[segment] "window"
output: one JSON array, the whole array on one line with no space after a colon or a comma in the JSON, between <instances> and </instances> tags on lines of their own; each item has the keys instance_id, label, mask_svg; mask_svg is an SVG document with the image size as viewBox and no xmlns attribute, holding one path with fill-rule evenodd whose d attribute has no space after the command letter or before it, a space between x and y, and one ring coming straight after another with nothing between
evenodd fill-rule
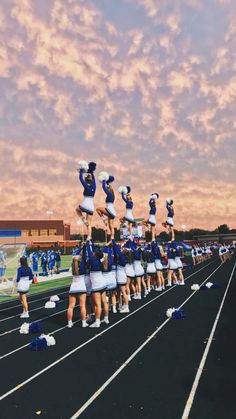
<instances>
[{"instance_id":1,"label":"window","mask_svg":"<svg viewBox=\"0 0 236 419\"><path fill-rule=\"evenodd\" d=\"M38 236L39 234L39 230L37 229L31 229L31 236Z\"/></svg>"},{"instance_id":2,"label":"window","mask_svg":"<svg viewBox=\"0 0 236 419\"><path fill-rule=\"evenodd\" d=\"M49 233L50 237L52 235L57 235L57 230L55 229L49 229Z\"/></svg>"},{"instance_id":3,"label":"window","mask_svg":"<svg viewBox=\"0 0 236 419\"><path fill-rule=\"evenodd\" d=\"M48 236L48 230L46 229L41 229L40 232L40 236Z\"/></svg>"},{"instance_id":4,"label":"window","mask_svg":"<svg viewBox=\"0 0 236 419\"><path fill-rule=\"evenodd\" d=\"M25 237L30 235L30 231L28 230L22 230L21 234L24 238Z\"/></svg>"}]
</instances>

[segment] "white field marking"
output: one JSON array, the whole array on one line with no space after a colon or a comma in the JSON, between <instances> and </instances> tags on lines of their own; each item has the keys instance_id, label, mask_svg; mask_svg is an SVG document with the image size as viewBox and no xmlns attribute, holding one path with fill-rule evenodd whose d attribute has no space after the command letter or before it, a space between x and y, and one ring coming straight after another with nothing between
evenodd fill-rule
<instances>
[{"instance_id":1,"label":"white field marking","mask_svg":"<svg viewBox=\"0 0 236 419\"><path fill-rule=\"evenodd\" d=\"M56 365L63 361L83 347L87 345L91 342L100 337L116 326L124 321L151 303L159 298L163 295L169 292L178 285L177 285L170 288L159 295L152 300L146 303L134 311L107 328L105 330L94 336L87 341L72 350L46 367L13 388L7 392L0 396L0 401L12 394L24 386L55 366ZM205 283L214 273L218 269L223 265L219 265L212 274L203 281L201 285ZM189 300L197 291L194 291L190 296L179 308ZM163 322L166 324L167 321ZM168 321L171 319L167 319ZM202 270L203 268L199 269ZM190 275L191 276L194 274Z\"/></svg>"},{"instance_id":2,"label":"white field marking","mask_svg":"<svg viewBox=\"0 0 236 419\"><path fill-rule=\"evenodd\" d=\"M1 356L0 355L0 360L9 356L15 353L28 346L28 344L26 344L22 346L17 348L16 349L9 352ZM64 326L51 332L49 332L50 335L58 332L68 327L67 325L65 326ZM160 294L156 297L148 302L149 303L161 297L161 296L165 294L164 293ZM140 307L139 309L132 312L133 315L136 311L139 311ZM80 320L75 321L74 324L82 320L78 319ZM187 279L195 273L193 273L188 277L185 278ZM198 272L204 268L201 268L197 273ZM171 287L169 290L166 291L170 291ZM175 286L172 287L172 288L173 289ZM78 305L74 306L77 307L77 306ZM127 315L126 318L128 317Z\"/></svg>"},{"instance_id":3,"label":"white field marking","mask_svg":"<svg viewBox=\"0 0 236 419\"><path fill-rule=\"evenodd\" d=\"M70 419L75 419L79 417L94 401L105 389L121 372L121 371L125 369L136 356L159 332L171 319L172 318L169 318L163 322L137 349L137 350L133 352L131 356L120 366L120 368L115 371L113 375L111 375L107 381L105 381L103 385L84 403L80 408ZM179 309L185 305L193 296L198 290L196 290L177 308ZM219 265L201 284L202 285L223 265Z\"/></svg>"},{"instance_id":4,"label":"white field marking","mask_svg":"<svg viewBox=\"0 0 236 419\"><path fill-rule=\"evenodd\" d=\"M197 273L204 269L208 266L213 263L213 261L208 264L204 266L200 269L199 270L192 273L192 274L185 278L185 280L186 280ZM18 328L11 329L2 333L1 335L0 333L0 337L11 333L15 331L20 329L20 327L16 327ZM68 310L66 309L46 317L42 317L44 318L33 320L35 321L39 321L55 316L56 314L63 313L61 312ZM160 294L162 295L165 293ZM154 298L153 302L155 300Z\"/></svg>"},{"instance_id":5,"label":"white field marking","mask_svg":"<svg viewBox=\"0 0 236 419\"><path fill-rule=\"evenodd\" d=\"M0 309L0 313L4 311L11 310L12 308L21 307L23 306L21 304L17 304L17 305L6 307L8 308ZM34 302L42 301L48 298L51 298L48 296L46 297L44 297L39 299L33 300L31 301L27 299L28 305L31 304L36 303ZM65 292L57 293L57 295L61 295L69 292L67 291L63 291ZM49 291L46 291L50 293L50 289Z\"/></svg>"},{"instance_id":6,"label":"white field marking","mask_svg":"<svg viewBox=\"0 0 236 419\"><path fill-rule=\"evenodd\" d=\"M235 270L236 265L236 261L235 263L229 279L221 304L214 322L208 341L198 368L189 396L186 402L184 411L182 417L182 419L187 419L189 418L189 414L193 404L195 395L197 390L198 386L204 367L210 348L214 335L223 307L228 290Z\"/></svg>"}]
</instances>

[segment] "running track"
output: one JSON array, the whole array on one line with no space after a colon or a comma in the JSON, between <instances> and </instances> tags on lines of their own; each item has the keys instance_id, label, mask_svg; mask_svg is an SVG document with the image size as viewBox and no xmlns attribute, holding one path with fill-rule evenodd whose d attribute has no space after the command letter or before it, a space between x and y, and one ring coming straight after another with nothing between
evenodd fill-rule
<instances>
[{"instance_id":1,"label":"running track","mask_svg":"<svg viewBox=\"0 0 236 419\"><path fill-rule=\"evenodd\" d=\"M80 328L79 313L75 309L77 322L71 330L66 327L65 312L67 305L67 288L60 288L58 292L64 299L55 310L44 310L44 304L52 292L35 295L29 298L31 315L30 321L41 319L45 333L53 333L57 345L42 352L30 352L26 345L35 336L19 334L19 327L23 322L19 317L20 309L17 301L0 304L0 359L1 373L0 388L1 412L0 417L10 419L30 419L36 417L51 419L66 419L79 417L83 419L131 419L142 418L179 419L183 418L204 419L235 419L234 398L236 361L234 356L235 340L235 329L236 259L235 254L230 261L222 265L214 258L185 272L185 277L189 276L184 287L176 286L159 293L154 291L145 299L131 301L131 311L128 315L110 314L110 324L99 329ZM181 306L185 309L186 316L184 320L168 320L165 314L167 308ZM193 283L209 282L217 282L221 288L194 292L190 288Z\"/></svg>"}]
</instances>

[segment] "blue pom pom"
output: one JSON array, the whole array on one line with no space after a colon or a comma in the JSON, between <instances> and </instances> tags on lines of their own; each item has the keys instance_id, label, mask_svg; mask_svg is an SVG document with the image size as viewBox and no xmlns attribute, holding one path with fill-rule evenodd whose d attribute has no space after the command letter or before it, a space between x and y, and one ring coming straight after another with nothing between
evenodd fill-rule
<instances>
[{"instance_id":1,"label":"blue pom pom","mask_svg":"<svg viewBox=\"0 0 236 419\"><path fill-rule=\"evenodd\" d=\"M88 173L93 173L96 169L96 163L95 162L91 162L87 165L89 166Z\"/></svg>"},{"instance_id":2,"label":"blue pom pom","mask_svg":"<svg viewBox=\"0 0 236 419\"><path fill-rule=\"evenodd\" d=\"M42 324L38 322L32 322L29 326L29 333L35 333L39 332L41 333L43 329Z\"/></svg>"},{"instance_id":3,"label":"blue pom pom","mask_svg":"<svg viewBox=\"0 0 236 419\"><path fill-rule=\"evenodd\" d=\"M30 350L39 351L47 349L47 342L45 338L42 338L38 337L34 339L28 345Z\"/></svg>"},{"instance_id":4,"label":"blue pom pom","mask_svg":"<svg viewBox=\"0 0 236 419\"><path fill-rule=\"evenodd\" d=\"M108 181L107 179L107 183L111 183L115 180L114 176L109 176Z\"/></svg>"},{"instance_id":5,"label":"blue pom pom","mask_svg":"<svg viewBox=\"0 0 236 419\"><path fill-rule=\"evenodd\" d=\"M131 191L131 187L130 186L126 186L127 190L127 193L130 193Z\"/></svg>"},{"instance_id":6,"label":"blue pom pom","mask_svg":"<svg viewBox=\"0 0 236 419\"><path fill-rule=\"evenodd\" d=\"M175 310L172 314L172 318L175 319L183 319L185 318L185 314L183 309L178 309L180 310Z\"/></svg>"}]
</instances>

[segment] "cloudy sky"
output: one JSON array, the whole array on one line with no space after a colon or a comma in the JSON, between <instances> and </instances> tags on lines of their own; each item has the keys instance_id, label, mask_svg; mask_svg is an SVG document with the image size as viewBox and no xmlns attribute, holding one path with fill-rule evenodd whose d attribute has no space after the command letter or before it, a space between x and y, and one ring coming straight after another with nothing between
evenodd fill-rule
<instances>
[{"instance_id":1,"label":"cloudy sky","mask_svg":"<svg viewBox=\"0 0 236 419\"><path fill-rule=\"evenodd\" d=\"M165 199L169 196L175 200L175 221L177 229L183 224L189 227L214 228L223 223L236 228L236 197L235 192L236 162L236 0L4 0L0 2L0 138L1 196L0 219L44 219L48 209L53 210L53 218L61 218L75 226L76 220L74 209L82 197L82 189L78 181L76 170L78 159L97 161L97 172L104 170L115 176L115 190L122 184L131 185L134 199L134 215L138 217L148 215L148 195L158 191L160 198L157 220L159 226L165 217ZM95 201L100 206L105 200L99 184ZM116 206L119 216L124 213L122 200L117 193ZM98 226L100 222L96 216L94 221Z\"/></svg>"}]
</instances>

